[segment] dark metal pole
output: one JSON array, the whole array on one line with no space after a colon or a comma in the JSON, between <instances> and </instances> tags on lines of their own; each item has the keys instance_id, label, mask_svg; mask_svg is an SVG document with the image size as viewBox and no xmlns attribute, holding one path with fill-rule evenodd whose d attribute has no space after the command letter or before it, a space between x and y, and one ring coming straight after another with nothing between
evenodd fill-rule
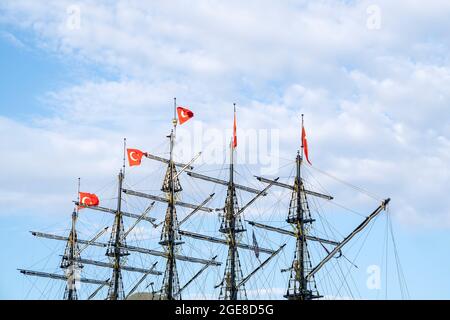
<instances>
[{"instance_id":1,"label":"dark metal pole","mask_svg":"<svg viewBox=\"0 0 450 320\"><path fill-rule=\"evenodd\" d=\"M173 159L174 137L177 124L176 107L176 98L174 98L174 113L173 124L174 128L171 133L170 138L170 160L169 164L170 168L169 182L170 190L169 203L170 217L168 235L169 267L168 283L167 296L167 300L174 300L173 291L174 267L175 263L174 248L175 244L174 233L174 225L173 221L174 217L175 199L174 198L175 188L173 179L174 175L173 169L174 167Z\"/></svg>"},{"instance_id":2,"label":"dark metal pole","mask_svg":"<svg viewBox=\"0 0 450 320\"><path fill-rule=\"evenodd\" d=\"M305 276L305 268L304 253L305 239L304 216L304 210L302 206L301 197L303 184L301 176L301 166L302 164L304 151L303 134L302 134L301 151L301 155L297 155L297 185L298 189L297 194L297 229L298 253L298 266L300 269L300 296L302 300L305 300L305 294L307 291L307 282ZM301 117L302 123L302 133L304 127L304 116L302 113Z\"/></svg>"},{"instance_id":3,"label":"dark metal pole","mask_svg":"<svg viewBox=\"0 0 450 320\"><path fill-rule=\"evenodd\" d=\"M233 139L230 145L231 154L230 155L230 176L229 187L231 196L229 200L229 209L230 229L229 233L230 239L230 244L231 258L230 265L231 263L230 288L230 300L237 300L236 272L236 237L235 228L234 195L234 132L233 134ZM234 102L234 116L236 116L236 105Z\"/></svg>"},{"instance_id":4,"label":"dark metal pole","mask_svg":"<svg viewBox=\"0 0 450 320\"><path fill-rule=\"evenodd\" d=\"M71 238L69 239L70 243L69 258L69 262L70 274L68 278L68 300L77 300L76 287L76 274L75 265L76 251L75 253L76 247L76 223L78 215L79 209L77 205L72 214L72 223ZM81 178L78 178L78 185L77 194L78 202L80 202L80 192Z\"/></svg>"},{"instance_id":5,"label":"dark metal pole","mask_svg":"<svg viewBox=\"0 0 450 320\"><path fill-rule=\"evenodd\" d=\"M116 217L115 216L116 222L116 232L114 246L114 281L113 294L110 300L117 300L118 298L119 283L120 279L120 275L121 243L121 213L122 192L123 182L123 173L121 169L118 178L119 183L118 186L118 199Z\"/></svg>"},{"instance_id":6,"label":"dark metal pole","mask_svg":"<svg viewBox=\"0 0 450 320\"><path fill-rule=\"evenodd\" d=\"M298 155L297 158L297 189L298 187L297 196L297 240L298 244L297 246L298 250L297 254L298 260L297 259L298 266L300 273L300 294L302 301L305 298L304 293L307 292L307 283L305 277L304 244L305 239L304 230L304 211L302 206L301 195L302 185L301 174L301 170L302 156ZM303 150L303 143L302 148Z\"/></svg>"},{"instance_id":7,"label":"dark metal pole","mask_svg":"<svg viewBox=\"0 0 450 320\"><path fill-rule=\"evenodd\" d=\"M168 242L169 256L168 255L169 261L169 268L167 298L169 300L173 300L173 288L174 266L174 232L173 228L174 210L174 194L173 171L173 159L172 155L173 147L173 130L171 134L170 161L170 191L169 206L170 214Z\"/></svg>"},{"instance_id":8,"label":"dark metal pole","mask_svg":"<svg viewBox=\"0 0 450 320\"><path fill-rule=\"evenodd\" d=\"M68 294L67 299L70 300L76 300L76 289L75 284L76 286L75 280L76 282L75 267L75 252L76 248L75 237L75 226L77 215L77 213L75 209L72 214L72 230L70 239L69 262L69 267L68 288Z\"/></svg>"}]
</instances>

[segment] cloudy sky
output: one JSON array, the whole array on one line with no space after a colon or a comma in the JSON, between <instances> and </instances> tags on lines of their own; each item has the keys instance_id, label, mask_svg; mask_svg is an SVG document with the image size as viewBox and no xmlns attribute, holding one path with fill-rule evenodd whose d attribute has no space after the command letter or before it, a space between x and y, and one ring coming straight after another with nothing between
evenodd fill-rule
<instances>
[{"instance_id":1,"label":"cloudy sky","mask_svg":"<svg viewBox=\"0 0 450 320\"><path fill-rule=\"evenodd\" d=\"M0 276L0 298L21 298L23 293L15 268L30 262L24 250L32 241L25 231L63 219L58 214L70 211L77 177L82 176L87 185L106 180L116 172L121 162L121 139L126 136L134 145L158 146L170 125L173 97L196 112L195 120L184 134L197 136L193 128L203 128L201 139L208 139L208 130L230 130L233 110L232 103L238 103L239 129L266 131L278 138L278 147L271 152L284 159L294 156L299 144L299 115L305 113L311 157L315 166L381 196L393 198L391 213L398 230L400 245L405 253L404 263L413 297L450 297L441 284L450 282L448 249L450 224L450 106L450 2L446 0L370 1L105 1L48 1L2 0L0 7L0 147L3 151L0 160L0 240L12 244L6 249L11 258ZM428 269L433 264L438 272L418 280L414 274Z\"/></svg>"}]
</instances>

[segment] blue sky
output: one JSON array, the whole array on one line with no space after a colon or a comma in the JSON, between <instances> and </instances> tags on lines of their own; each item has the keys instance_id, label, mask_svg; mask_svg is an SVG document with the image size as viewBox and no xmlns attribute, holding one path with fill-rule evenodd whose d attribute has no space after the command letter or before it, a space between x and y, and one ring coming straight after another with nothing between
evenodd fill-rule
<instances>
[{"instance_id":1,"label":"blue sky","mask_svg":"<svg viewBox=\"0 0 450 320\"><path fill-rule=\"evenodd\" d=\"M411 298L450 298L449 250L450 202L447 193L450 187L450 116L449 1L432 0L424 4L420 1L290 1L280 3L269 1L190 2L146 3L139 1L2 1L0 11L0 146L4 152L0 160L2 171L0 178L0 240L6 245L0 278L0 299L40 297L16 270L20 267L30 267L60 246L31 238L28 230L62 231L67 228L78 177L83 177L83 186L101 192L104 185L114 185L114 178L121 163L121 139L126 136L131 144L162 152L161 144L170 127L172 97L196 111L196 119L178 135L195 135L196 129L225 131L230 129L233 102L238 102L239 130L276 130L280 146L276 152L280 159L293 159L298 145L298 115L306 113L309 140L314 166L383 197L392 196L391 215ZM380 218L379 237L368 243L362 256L356 282L363 298L384 297L365 288L366 266L378 263L383 231L384 220ZM378 203L358 197L318 175L319 180L344 203L360 212L370 212ZM185 160L196 151L188 148L179 156ZM139 181L140 173L133 171L129 179ZM223 149L224 142L214 140L211 144ZM144 172L150 176L156 172L152 166ZM335 221L339 227L349 227L342 221ZM259 165L255 164L250 167L258 173ZM57 258L47 263L57 266ZM400 297L394 289L391 298ZM202 189L199 198L209 193Z\"/></svg>"}]
</instances>

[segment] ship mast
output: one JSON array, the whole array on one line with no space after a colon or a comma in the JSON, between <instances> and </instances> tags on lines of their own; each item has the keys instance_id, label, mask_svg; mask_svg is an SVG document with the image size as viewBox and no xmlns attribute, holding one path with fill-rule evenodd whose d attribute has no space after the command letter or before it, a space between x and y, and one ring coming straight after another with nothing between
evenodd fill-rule
<instances>
[{"instance_id":1,"label":"ship mast","mask_svg":"<svg viewBox=\"0 0 450 320\"><path fill-rule=\"evenodd\" d=\"M219 217L221 221L219 232L225 235L225 239L208 236L183 230L178 230L181 235L198 240L224 245L228 247L227 259L222 280L215 288L220 288L219 299L226 300L232 300L247 299L245 284L277 255L282 251L285 245L275 250L259 247L254 243L253 245L247 244L241 242L241 234L246 231L243 226L241 216L245 210L249 208L254 202L262 196L266 196L268 191L278 180L278 178L261 191L253 188L235 183L234 174L234 162L236 143L236 107L234 103L235 118L233 139L230 144L230 157L229 176L228 180L223 180L190 171L186 172L190 177L214 183L220 185L227 186L227 195L224 207L215 209L220 212ZM241 249L268 254L269 256L244 278L239 256L238 248ZM239 208L236 193L237 189L256 195L252 199L241 208ZM189 218L195 211L185 218ZM180 225L185 221L183 220Z\"/></svg>"},{"instance_id":2,"label":"ship mast","mask_svg":"<svg viewBox=\"0 0 450 320\"><path fill-rule=\"evenodd\" d=\"M176 260L175 256L176 246L182 244L180 237L176 231L177 226L176 225L177 221L175 204L176 198L176 193L181 192L182 190L181 186L175 172L175 166L173 154L176 134L177 121L176 106L176 98L174 98L174 109L173 128L169 137L170 139L170 156L168 166L168 168L162 190L165 193L168 200L168 206L164 223L163 231L161 235L161 239L160 244L165 247L165 251L168 253L165 273L161 290L161 298L164 298L168 300L174 300L180 296L179 291L179 280L176 265Z\"/></svg>"},{"instance_id":3,"label":"ship mast","mask_svg":"<svg viewBox=\"0 0 450 320\"><path fill-rule=\"evenodd\" d=\"M78 300L76 285L76 279L78 270L75 264L76 256L77 256L76 229L77 212L74 208L72 215L72 223L71 230L61 265L61 268L66 269L67 281L64 296L64 300Z\"/></svg>"},{"instance_id":4,"label":"ship mast","mask_svg":"<svg viewBox=\"0 0 450 320\"><path fill-rule=\"evenodd\" d=\"M174 98L174 108L173 129L168 137L170 140L170 155L169 159L164 158L148 153L143 154L146 158L167 164L167 169L161 190L166 196L162 197L133 190L123 189L122 192L129 195L152 200L158 202L167 203L167 208L164 220L159 224L155 224L151 221L152 225L156 228L161 224L163 225L159 244L164 248L163 252L142 248L127 246L128 250L166 258L166 266L161 288L158 292L160 299L174 300L181 299L181 292L205 271L209 266L221 266L220 262L215 261L215 257L209 260L182 255L178 253L178 246L183 244L181 237L182 232L179 228L181 224L185 223L189 218L199 211L211 213L214 209L204 206L213 199L214 193L200 204L194 204L183 202L178 200L178 194L183 190L180 183L179 178L180 174L188 170L193 170L192 163L200 157L201 153L197 155L187 164L179 163L174 161L174 151L177 123L178 125L176 98ZM201 264L205 266L180 288L180 284L177 269L177 260ZM194 209L178 223L176 206L192 209ZM177 173L177 167L181 168Z\"/></svg>"},{"instance_id":5,"label":"ship mast","mask_svg":"<svg viewBox=\"0 0 450 320\"><path fill-rule=\"evenodd\" d=\"M123 256L128 256L129 254L126 248L126 238L124 229L122 207L122 194L125 169L126 138L124 141L124 148L123 166L118 175L118 189L117 208L115 214L115 218L106 255L112 259L113 269L112 277L110 283L107 300L121 300L125 299L125 295L123 285L121 267L121 260Z\"/></svg>"},{"instance_id":6,"label":"ship mast","mask_svg":"<svg viewBox=\"0 0 450 320\"><path fill-rule=\"evenodd\" d=\"M104 286L109 286L107 298L111 300L125 299L122 278L122 270L144 274L127 295L131 295L149 274L162 276L162 273L154 270L156 262L148 269L138 268L125 265L123 257L133 252L165 258L167 262L159 298L171 300L181 299L181 292L203 273L210 266L221 266L214 255L210 260L181 255L177 253L177 246L182 244L181 235L195 239L225 245L229 248L223 280L216 288L221 287L219 299L235 300L247 298L244 284L284 249L285 243L277 250L260 248L254 240L253 245L241 243L241 233L245 231L240 215L260 197L267 195L267 190L275 185L292 191L288 215L286 221L293 227L293 231L249 221L252 226L294 237L297 241L294 255L290 268L281 271L289 271L290 275L285 298L292 300L308 300L320 298L315 283L314 276L334 257L338 254L342 255L341 250L390 204L390 198L385 200L357 227L340 242L322 238L309 234L310 224L314 222L308 204L308 195L332 201L331 196L305 189L302 177L302 165L306 147L302 138L301 150L296 155L296 176L293 184L280 183L278 178L272 180L261 177L256 177L259 181L269 184L262 191L235 183L234 170L235 140L230 145L230 164L228 181L210 177L191 171L186 172L191 177L227 186L227 195L224 208L213 209L205 206L214 197L214 193L198 205L178 201L178 193L182 191L178 176L184 171L193 169L192 164L200 154L187 165L175 162L173 154L177 128L176 99L174 99L174 109L173 128L170 135L170 158L166 159L146 153L145 157L168 164L166 175L162 188L165 198L123 188L125 166L118 174L118 196L116 209L80 204L80 180L78 180L78 201L72 215L71 231L68 237L31 231L33 236L67 242L60 266L65 270L65 275L20 269L21 274L66 281L64 299L71 300L78 299L76 283L85 283L99 286L88 298L92 299ZM109 242L107 243L97 241L109 228L104 228L90 240L78 239L76 228L80 208L85 208L114 215L114 223ZM140 221L148 221L156 228L163 223L160 245L164 247L164 252L126 245L126 237ZM220 212L221 224L219 232L225 235L225 239L216 238L179 229L182 224L199 211L206 212ZM244 278L242 272L238 249L244 249L270 255ZM122 211L122 192L131 195L155 201L140 215ZM176 260L202 264L202 268L180 289ZM111 268L113 272L112 278L105 280L82 278L79 273L84 264L107 268ZM107 248L106 255L111 259L110 263L86 259L81 259L81 252L89 246ZM319 242L328 254L314 268L308 251L308 241ZM154 218L146 217L156 201L168 204L164 221L157 225ZM237 206L236 188L257 195L241 208ZM177 220L176 206L193 209L179 224ZM123 216L137 220L132 227L124 232ZM334 246L330 251L324 246ZM175 167L182 167L178 174ZM236 108L234 104L235 120L236 122ZM85 245L80 251L79 244Z\"/></svg>"},{"instance_id":7,"label":"ship mast","mask_svg":"<svg viewBox=\"0 0 450 320\"><path fill-rule=\"evenodd\" d=\"M106 255L111 258L113 265L113 272L108 292L108 300L123 300L125 297L122 279L121 262L122 257L129 255L129 254L125 247L126 247L125 239L123 236L124 231L122 209L122 193L124 176L122 168L118 176L118 190L117 209L115 215L114 223L107 249Z\"/></svg>"},{"instance_id":8,"label":"ship mast","mask_svg":"<svg viewBox=\"0 0 450 320\"><path fill-rule=\"evenodd\" d=\"M321 298L318 292L314 277L317 272L349 242L354 236L360 232L381 212L385 210L390 201L390 197L382 202L372 214L371 214L341 242L322 238L308 234L309 225L315 221L311 216L307 196L312 196L324 199L329 201L334 200L332 196L309 190L305 188L302 177L301 172L306 145L304 145L303 136L304 121L302 116L302 138L301 151L297 153L296 162L296 177L293 185L280 182L262 177L255 177L261 182L275 185L292 191L289 208L289 212L286 221L293 227L294 231L279 228L251 221L248 221L252 226L263 229L294 237L296 240L296 246L293 259L290 268L281 270L290 274L287 291L284 297L290 300L309 300ZM328 255L319 262L315 267L313 267L307 246L309 241L319 242ZM334 246L332 250L327 249L325 245Z\"/></svg>"},{"instance_id":9,"label":"ship mast","mask_svg":"<svg viewBox=\"0 0 450 320\"><path fill-rule=\"evenodd\" d=\"M229 179L227 194L224 211L222 217L221 226L219 231L226 236L228 245L228 253L224 275L222 282L219 299L228 300L238 300L239 298L247 298L245 287L244 284L241 289L237 285L243 277L237 246L237 238L241 233L245 231L240 216L236 217L236 213L239 211L234 182L234 157L235 151L234 136L230 144L230 156ZM234 118L236 122L236 104L234 104ZM238 295L240 290L240 297Z\"/></svg>"},{"instance_id":10,"label":"ship mast","mask_svg":"<svg viewBox=\"0 0 450 320\"><path fill-rule=\"evenodd\" d=\"M79 208L75 207L72 214L71 229L66 246L66 247L61 263L61 268L65 269L67 280L64 296L64 300L78 300L77 290L76 286L79 275L79 271L83 266L75 260L79 260L80 252L77 241L76 223L77 221ZM79 198L80 184L80 178L78 178L78 196Z\"/></svg>"},{"instance_id":11,"label":"ship mast","mask_svg":"<svg viewBox=\"0 0 450 320\"><path fill-rule=\"evenodd\" d=\"M155 263L150 269L128 266L124 265L124 261L123 257L129 255L129 251L157 256L164 256L164 253L138 247L130 246L126 245L126 237L140 221L146 221L153 224L156 220L146 216L153 207L154 202L140 215L123 211L122 208L122 193L124 193L123 185L125 168L125 156L123 168L119 173L118 178L118 196L116 209L112 209L99 206L92 206L81 203L79 195L80 187L78 182L78 199L75 203L76 207L72 215L72 226L70 235L66 237L50 234L38 232L31 232L33 236L60 241L65 241L67 245L62 259L61 268L66 269L65 275L28 270L18 269L21 273L26 275L67 281L64 299L74 300L78 298L76 287L76 283L85 283L100 286L89 296L88 300L94 298L103 287L108 286L108 292L107 299L112 300L126 299L122 279L122 271L126 271L144 274L145 277L150 274L158 276L163 274L159 271L154 270L156 265ZM109 228L105 227L90 240L78 239L76 229L76 222L78 217L78 213L81 208L102 212L114 215L114 222L109 241L106 243L97 241ZM79 271L83 264L112 269L113 273L111 279L103 280L82 278ZM106 254L110 259L110 263L99 261L81 258L81 252L88 247L96 247L107 248ZM123 220L123 216L137 220L125 233ZM124 140L124 155L126 148L126 140ZM199 263L209 263L200 259L199 259ZM79 244L84 246L80 249ZM136 285L133 290L137 289Z\"/></svg>"},{"instance_id":12,"label":"ship mast","mask_svg":"<svg viewBox=\"0 0 450 320\"><path fill-rule=\"evenodd\" d=\"M177 253L177 246L183 244L180 234L196 239L227 245L229 249L229 257L223 281L217 287L222 286L223 299L235 299L246 298L244 284L260 270L283 249L285 245L276 250L261 248L256 245L241 244L239 234L244 231L240 215L261 196L267 195L267 190L275 184L278 178L261 191L234 183L234 149L231 145L230 180L226 181L197 174L191 171L186 172L192 177L228 186L228 196L224 208L214 209L205 206L214 197L213 193L200 204L192 204L179 201L177 196L182 190L178 177L183 172L194 168L190 165L200 156L201 152L187 164L178 163L174 161L173 151L175 142L177 121L176 108L173 122L174 127L170 135L170 158L168 159L145 153L147 158L168 164L167 170L162 189L167 197L161 197L123 188L124 169L120 171L118 178L118 196L117 209L112 209L99 206L90 206L81 204L79 200L74 203L79 207L106 213L114 214L114 223L109 242L105 243L96 240L107 230L102 231L90 240L80 240L76 242L84 245L83 249L90 246L107 248L107 254L111 259L111 263L79 258L79 249L78 256L74 258L75 262L113 269L113 277L105 281L93 279L79 278L79 282L93 284L100 286L88 298L92 299L104 286L109 285L108 299L116 300L125 298L122 280L122 271L130 271L144 274L127 296L133 293L142 282L148 274L161 275L159 271L154 271L155 264L149 269L136 268L123 265L123 256L127 256L129 251L166 258L166 268L159 298L171 300L181 299L181 292L203 273L209 266L220 266L222 262L217 262L215 256L208 260L199 258L181 255ZM145 220L149 222L156 228L160 225L155 223L155 219L145 216L153 206L154 202L140 215L128 212L122 211L122 192L126 194L160 202L167 203L167 210L162 229L160 243L164 248L163 252L127 245L125 239L129 232L141 221ZM220 210L222 219L221 232L227 235L225 240L198 234L178 229L181 225L199 211L211 213ZM264 253L270 256L244 278L240 265L238 248ZM205 265L180 288L176 260L186 261ZM62 280L68 280L69 276L19 269L20 272L27 275ZM240 209L237 204L236 188L257 195ZM32 235L43 238L70 242L70 237L31 231ZM179 224L177 219L176 206L193 209ZM123 216L137 220L127 232L124 231ZM176 167L182 167L177 174Z\"/></svg>"},{"instance_id":13,"label":"ship mast","mask_svg":"<svg viewBox=\"0 0 450 320\"><path fill-rule=\"evenodd\" d=\"M308 283L305 275L307 264L310 263L307 249L306 236L306 225L313 222L311 218L305 220L305 216L308 210L307 205L307 200L304 191L303 181L301 175L301 167L303 162L304 148L303 140L302 138L301 151L297 153L296 162L296 176L288 216L286 221L293 226L296 240L296 247L293 261L291 265L287 292L284 297L291 300L308 300L320 297L313 295L312 291L308 290ZM304 125L303 114L302 115L302 129Z\"/></svg>"}]
</instances>

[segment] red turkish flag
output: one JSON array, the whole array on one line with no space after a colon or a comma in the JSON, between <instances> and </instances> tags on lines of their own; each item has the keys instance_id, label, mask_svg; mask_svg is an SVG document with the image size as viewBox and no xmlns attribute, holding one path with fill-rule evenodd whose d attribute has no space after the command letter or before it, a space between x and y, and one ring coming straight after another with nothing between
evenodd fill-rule
<instances>
[{"instance_id":1,"label":"red turkish flag","mask_svg":"<svg viewBox=\"0 0 450 320\"><path fill-rule=\"evenodd\" d=\"M310 165L312 165L309 159L308 146L306 134L305 128L303 126L302 128L302 143L304 151L305 156L307 161Z\"/></svg>"},{"instance_id":2,"label":"red turkish flag","mask_svg":"<svg viewBox=\"0 0 450 320\"><path fill-rule=\"evenodd\" d=\"M132 166L137 166L141 164L142 157L147 154L137 149L127 149L127 152L129 164L130 168Z\"/></svg>"},{"instance_id":3,"label":"red turkish flag","mask_svg":"<svg viewBox=\"0 0 450 320\"><path fill-rule=\"evenodd\" d=\"M89 193L83 192L79 192L79 201L80 205L87 206L98 206L99 204L99 200L97 196L97 195Z\"/></svg>"},{"instance_id":4,"label":"red turkish flag","mask_svg":"<svg viewBox=\"0 0 450 320\"><path fill-rule=\"evenodd\" d=\"M187 121L194 117L194 113L188 109L187 109L183 107L177 107L178 118L179 120L180 125L181 125Z\"/></svg>"}]
</instances>

